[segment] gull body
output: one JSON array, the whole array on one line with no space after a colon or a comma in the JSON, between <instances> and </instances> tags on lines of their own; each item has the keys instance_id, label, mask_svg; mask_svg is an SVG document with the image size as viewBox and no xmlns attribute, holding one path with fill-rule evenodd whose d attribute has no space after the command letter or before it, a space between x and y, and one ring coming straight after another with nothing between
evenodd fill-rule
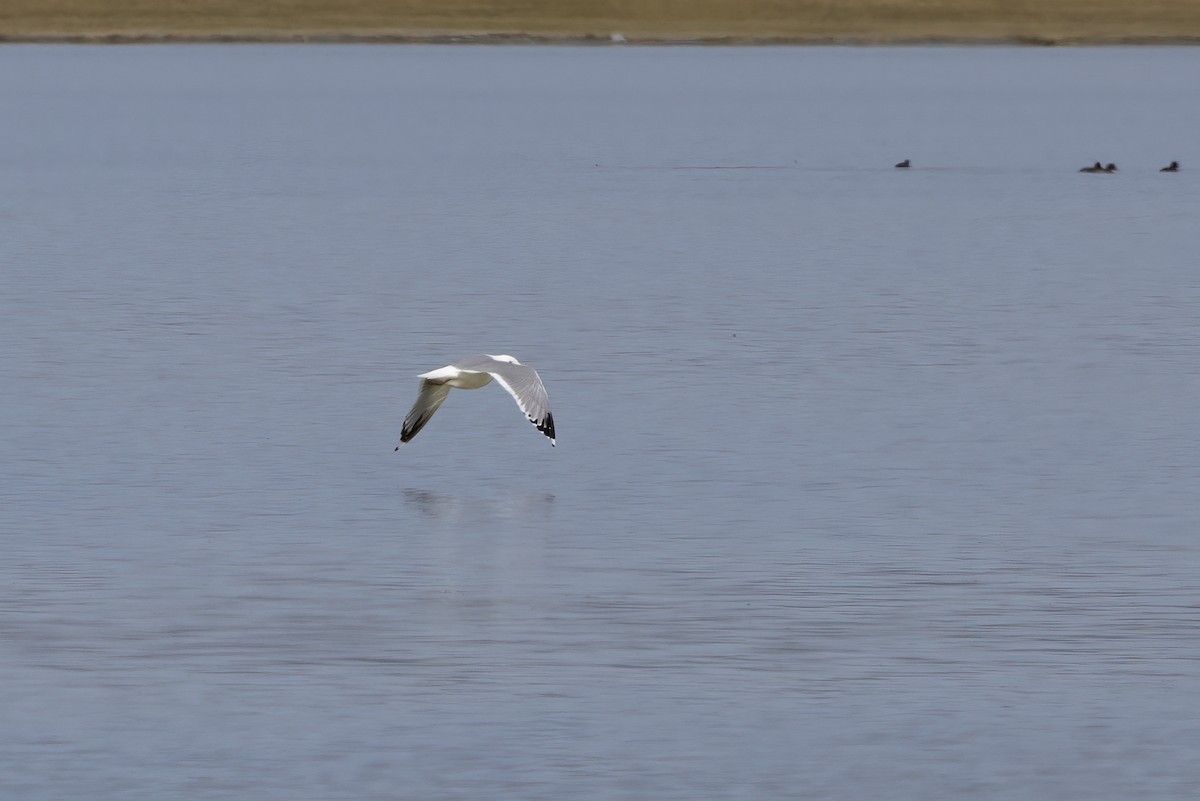
<instances>
[{"instance_id":1,"label":"gull body","mask_svg":"<svg viewBox=\"0 0 1200 801\"><path fill-rule=\"evenodd\" d=\"M494 355L484 354L467 358L437 369L421 374L418 397L403 423L400 444L407 443L420 431L448 396L451 388L466 389L482 388L495 380L512 396L531 423L555 445L555 429L546 391L536 370L519 362L516 358L506 354Z\"/></svg>"}]
</instances>

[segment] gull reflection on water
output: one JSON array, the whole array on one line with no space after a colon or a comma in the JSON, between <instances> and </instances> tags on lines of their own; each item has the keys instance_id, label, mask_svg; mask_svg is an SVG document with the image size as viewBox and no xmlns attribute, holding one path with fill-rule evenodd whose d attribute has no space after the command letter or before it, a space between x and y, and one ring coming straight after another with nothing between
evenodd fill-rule
<instances>
[{"instance_id":1,"label":"gull reflection on water","mask_svg":"<svg viewBox=\"0 0 1200 801\"><path fill-rule=\"evenodd\" d=\"M535 597L552 571L547 562L549 545L555 538L556 525L551 519L557 498L552 493L538 493L486 496L461 495L409 488L403 490L403 498L413 517L423 521L407 528L407 558L424 574L422 579L439 588L438 596L429 600L440 608L448 604L456 609L465 603L475 610L496 610L515 596Z\"/></svg>"},{"instance_id":2,"label":"gull reflection on water","mask_svg":"<svg viewBox=\"0 0 1200 801\"><path fill-rule=\"evenodd\" d=\"M509 496L501 499L473 497L440 493L425 490L406 488L403 492L406 502L428 517L443 522L466 520L477 522L496 521L518 521L544 518L550 513L557 497L551 493L535 493Z\"/></svg>"}]
</instances>

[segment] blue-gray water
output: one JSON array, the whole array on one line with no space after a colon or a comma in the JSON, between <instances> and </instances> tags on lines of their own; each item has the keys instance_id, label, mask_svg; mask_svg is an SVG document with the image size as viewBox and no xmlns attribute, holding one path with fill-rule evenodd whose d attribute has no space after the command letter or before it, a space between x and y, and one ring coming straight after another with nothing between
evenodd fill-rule
<instances>
[{"instance_id":1,"label":"blue-gray water","mask_svg":"<svg viewBox=\"0 0 1200 801\"><path fill-rule=\"evenodd\" d=\"M722 49L243 46L106 47L0 47L0 547L0 798L30 801L206 799L272 801L711 799L1192 801L1200 784L1200 422L1199 63L1194 49ZM559 425L552 450L499 387L454 394L413 443L392 452L419 373L476 352L511 353L542 371ZM1093 160L1118 162L1117 175L1078 175Z\"/></svg>"}]
</instances>

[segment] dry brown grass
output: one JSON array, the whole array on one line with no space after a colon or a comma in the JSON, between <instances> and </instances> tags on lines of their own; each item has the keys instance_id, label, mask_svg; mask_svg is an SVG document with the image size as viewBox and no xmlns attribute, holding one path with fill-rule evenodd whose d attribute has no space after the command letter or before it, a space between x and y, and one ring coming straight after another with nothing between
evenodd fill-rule
<instances>
[{"instance_id":1,"label":"dry brown grass","mask_svg":"<svg viewBox=\"0 0 1200 801\"><path fill-rule=\"evenodd\" d=\"M115 36L203 38L207 37L258 38L319 37L334 38L504 34L551 38L607 37L617 30L632 41L689 39L898 41L903 40L1148 41L1200 39L1200 3L1195 0L107 0L0 0L0 36L8 39Z\"/></svg>"}]
</instances>

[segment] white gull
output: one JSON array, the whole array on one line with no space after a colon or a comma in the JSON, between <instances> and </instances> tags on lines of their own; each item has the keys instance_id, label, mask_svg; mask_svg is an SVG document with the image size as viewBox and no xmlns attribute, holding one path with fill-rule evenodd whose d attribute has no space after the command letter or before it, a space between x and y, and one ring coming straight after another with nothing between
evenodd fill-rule
<instances>
[{"instance_id":1,"label":"white gull","mask_svg":"<svg viewBox=\"0 0 1200 801\"><path fill-rule=\"evenodd\" d=\"M418 397L403 422L400 444L408 443L426 424L447 397L451 388L474 389L484 387L494 379L512 395L521 410L535 427L555 444L555 428L545 388L537 372L509 355L485 355L466 358L446 366L422 374Z\"/></svg>"}]
</instances>

